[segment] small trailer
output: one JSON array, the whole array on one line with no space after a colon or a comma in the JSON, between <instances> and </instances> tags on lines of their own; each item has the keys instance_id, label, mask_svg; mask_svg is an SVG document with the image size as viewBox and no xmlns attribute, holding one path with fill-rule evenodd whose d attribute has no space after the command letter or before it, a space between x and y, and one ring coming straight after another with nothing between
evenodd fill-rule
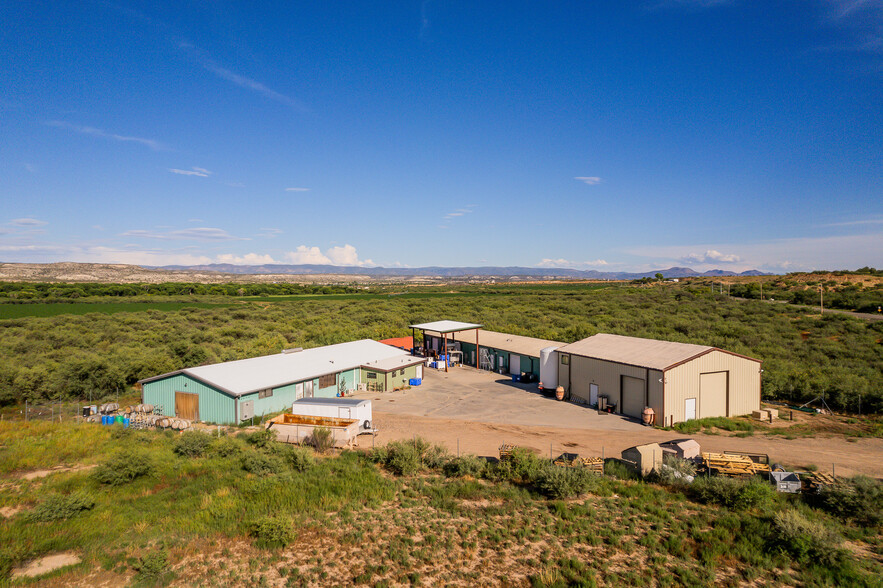
<instances>
[{"instance_id":1,"label":"small trailer","mask_svg":"<svg viewBox=\"0 0 883 588\"><path fill-rule=\"evenodd\" d=\"M292 414L298 415L348 419L354 419L358 421L360 431L372 431L372 401L367 399L341 398L314 398L297 399L292 405Z\"/></svg>"}]
</instances>

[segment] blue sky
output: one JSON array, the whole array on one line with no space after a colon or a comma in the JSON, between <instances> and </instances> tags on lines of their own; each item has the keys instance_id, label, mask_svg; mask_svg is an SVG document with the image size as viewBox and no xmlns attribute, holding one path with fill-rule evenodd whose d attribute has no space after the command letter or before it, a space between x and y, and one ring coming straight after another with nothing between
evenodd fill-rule
<instances>
[{"instance_id":1,"label":"blue sky","mask_svg":"<svg viewBox=\"0 0 883 588\"><path fill-rule=\"evenodd\" d=\"M607 271L640 271L679 265L702 269L789 271L883 266L883 8L881 0L478 2L84 2L3 2L0 7L0 244L0 262L112 262L151 265L219 263L331 263L341 265L556 266Z\"/></svg>"}]
</instances>

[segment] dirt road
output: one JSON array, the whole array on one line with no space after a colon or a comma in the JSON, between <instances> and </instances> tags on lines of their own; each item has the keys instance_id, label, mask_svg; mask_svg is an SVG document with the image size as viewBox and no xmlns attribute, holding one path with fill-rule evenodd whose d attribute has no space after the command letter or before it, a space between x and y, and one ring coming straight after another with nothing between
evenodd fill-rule
<instances>
[{"instance_id":1,"label":"dirt road","mask_svg":"<svg viewBox=\"0 0 883 588\"><path fill-rule=\"evenodd\" d=\"M377 444L419 436L431 442L445 445L452 452L470 453L482 456L497 456L500 445L505 442L534 449L547 456L551 450L555 457L565 451L586 456L619 456L623 449L637 444L664 441L684 436L676 433L647 428L637 431L593 430L505 424L424 417L380 412L374 409L374 424L380 431L375 440ZM851 442L841 438L802 438L791 440L766 436L739 438L720 435L697 434L690 436L698 441L704 451L740 451L769 454L772 461L798 469L808 465L816 465L820 471L830 472L835 468L838 475L850 475L862 474L883 479L883 438L866 438ZM372 440L366 436L359 441L361 447L370 447Z\"/></svg>"}]
</instances>

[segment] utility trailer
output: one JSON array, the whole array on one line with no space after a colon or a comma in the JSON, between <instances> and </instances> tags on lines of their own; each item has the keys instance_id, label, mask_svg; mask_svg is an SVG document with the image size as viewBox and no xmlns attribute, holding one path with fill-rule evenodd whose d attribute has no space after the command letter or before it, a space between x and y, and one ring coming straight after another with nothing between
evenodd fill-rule
<instances>
[{"instance_id":1,"label":"utility trailer","mask_svg":"<svg viewBox=\"0 0 883 588\"><path fill-rule=\"evenodd\" d=\"M318 398L314 397L298 399L292 405L292 414L296 415L348 419L358 420L358 427L360 431L372 431L372 401L367 399L343 398Z\"/></svg>"}]
</instances>

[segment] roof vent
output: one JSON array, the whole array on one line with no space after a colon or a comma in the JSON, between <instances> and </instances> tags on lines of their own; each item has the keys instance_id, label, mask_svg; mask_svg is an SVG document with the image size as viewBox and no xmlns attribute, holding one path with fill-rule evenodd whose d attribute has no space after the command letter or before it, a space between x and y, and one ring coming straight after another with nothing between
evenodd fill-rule
<instances>
[{"instance_id":1,"label":"roof vent","mask_svg":"<svg viewBox=\"0 0 883 588\"><path fill-rule=\"evenodd\" d=\"M303 348L299 347L295 348L285 349L283 349L281 353L286 354L295 353L303 351Z\"/></svg>"}]
</instances>

